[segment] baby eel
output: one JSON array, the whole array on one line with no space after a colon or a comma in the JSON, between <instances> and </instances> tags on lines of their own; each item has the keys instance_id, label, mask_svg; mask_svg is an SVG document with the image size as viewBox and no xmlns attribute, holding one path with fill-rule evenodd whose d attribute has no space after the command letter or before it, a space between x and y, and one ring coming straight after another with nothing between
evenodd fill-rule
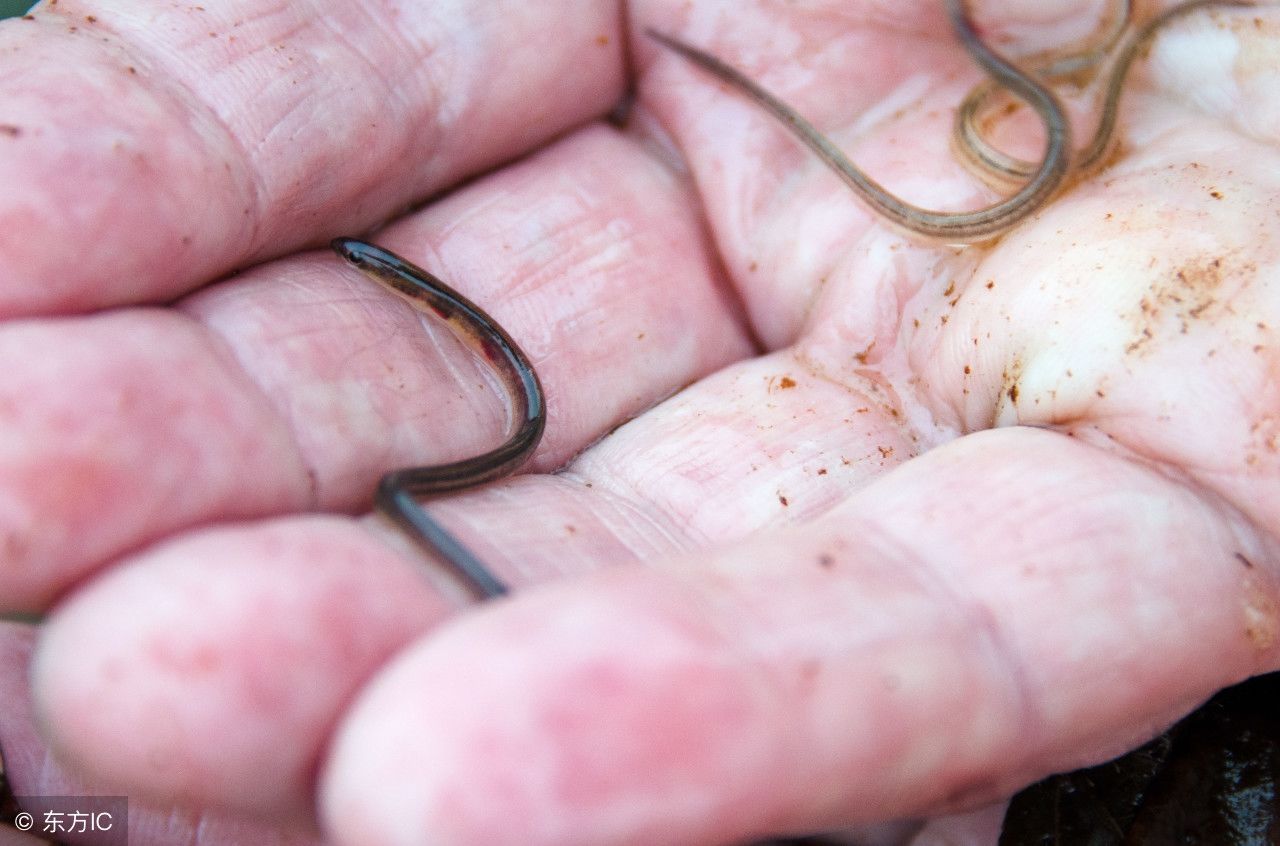
<instances>
[{"instance_id":1,"label":"baby eel","mask_svg":"<svg viewBox=\"0 0 1280 846\"><path fill-rule=\"evenodd\" d=\"M1035 109L1045 126L1046 144L1043 159L1029 180L1014 194L986 208L968 212L947 212L925 209L906 202L892 194L855 165L804 117L738 70L707 53L654 30L647 31L651 37L751 98L788 128L829 166L874 211L909 232L948 243L965 243L985 240L999 235L1044 206L1059 188L1069 171L1070 130L1063 108L1052 91L991 50L980 38L962 0L947 0L947 11L956 34L968 53L991 78Z\"/></svg>"},{"instance_id":2,"label":"baby eel","mask_svg":"<svg viewBox=\"0 0 1280 846\"><path fill-rule=\"evenodd\" d=\"M1163 26L1192 12L1209 7L1248 7L1257 5L1249 0L1191 0L1166 10L1143 25L1128 32L1105 78L1102 103L1096 128L1090 142L1073 157L1073 172L1087 173L1097 168L1103 161L1112 143L1119 106L1127 74L1145 46ZM967 164L990 183L1019 183L1031 177L1037 168L1034 163L1008 156L988 144L976 127L976 119L983 105L1000 87L995 80L986 80L969 93L957 114L954 139ZM1057 80L1078 72L1085 64L1101 62L1119 37L1109 37L1100 48L1044 65L1033 71L1044 80ZM1117 18L1127 26L1131 13L1131 3L1124 2Z\"/></svg>"},{"instance_id":3,"label":"baby eel","mask_svg":"<svg viewBox=\"0 0 1280 846\"><path fill-rule=\"evenodd\" d=\"M995 94L1004 90L994 79L989 78L974 86L958 108L953 133L953 142L965 165L997 191L1013 189L1031 177L1036 167L1035 163L1009 156L990 144L977 127L978 119ZM1021 59L1020 64L1031 69L1038 78L1047 83L1073 82L1083 89L1112 49L1129 29L1133 11L1131 0L1118 0L1108 14L1102 34L1092 38L1082 47L1061 48ZM1113 79L1112 84L1119 85L1122 81Z\"/></svg>"},{"instance_id":4,"label":"baby eel","mask_svg":"<svg viewBox=\"0 0 1280 846\"><path fill-rule=\"evenodd\" d=\"M471 551L436 522L418 502L418 498L475 486L510 474L526 461L541 439L547 418L541 384L528 358L507 332L479 307L427 271L376 245L350 238L338 238L330 244L339 255L375 281L402 297L416 310L442 320L459 339L492 367L502 382L512 407L510 431L506 440L495 449L465 460L429 466L401 469L382 476L375 495L375 507L397 525L423 550L444 560L475 594L485 599L505 595L509 589Z\"/></svg>"},{"instance_id":5,"label":"baby eel","mask_svg":"<svg viewBox=\"0 0 1280 846\"><path fill-rule=\"evenodd\" d=\"M968 212L946 212L919 208L890 193L853 163L799 113L737 69L699 49L657 31L648 30L649 36L752 99L788 128L826 164L876 213L911 233L948 243L974 243L997 237L1049 203L1071 170L1094 167L1103 159L1115 129L1119 101L1127 73L1141 49L1161 26L1191 11L1208 6L1253 6L1252 0L1191 0L1158 16L1125 41L1106 81L1104 102L1095 134L1081 154L1073 155L1068 121L1056 95L1034 76L1057 80L1086 72L1101 61L1128 28L1131 15L1130 0L1120 2L1108 33L1097 46L1051 61L1028 74L995 53L980 39L963 0L947 0L946 6L953 29L964 48L990 78L969 94L959 112L956 125L956 144L969 165L993 182L1021 184L1014 194L986 208ZM1046 139L1043 157L1037 165L1008 157L988 145L975 127L977 113L985 100L999 88L1028 103L1043 122Z\"/></svg>"}]
</instances>

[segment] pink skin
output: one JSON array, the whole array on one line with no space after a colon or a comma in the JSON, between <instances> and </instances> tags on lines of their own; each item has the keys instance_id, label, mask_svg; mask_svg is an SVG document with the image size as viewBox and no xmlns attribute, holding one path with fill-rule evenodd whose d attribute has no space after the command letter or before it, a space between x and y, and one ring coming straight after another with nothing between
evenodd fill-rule
<instances>
[{"instance_id":1,"label":"pink skin","mask_svg":"<svg viewBox=\"0 0 1280 846\"><path fill-rule=\"evenodd\" d=\"M26 671L34 645L36 632L30 627L11 623L0 623L0 706L3 710L5 731L3 737L6 771L12 789L19 795L114 795L112 791L85 778L50 756L34 725ZM136 846L319 846L320 837L299 827L287 828L251 820L224 812L172 808L131 797L129 804L130 843ZM0 844L11 846L7 836L17 836L15 832L0 829ZM24 846L28 841L13 841L13 846Z\"/></svg>"},{"instance_id":2,"label":"pink skin","mask_svg":"<svg viewBox=\"0 0 1280 846\"><path fill-rule=\"evenodd\" d=\"M328 14L252 4L59 3L0 27L0 121L22 129L0 135L0 308L16 318L0 327L0 605L49 613L29 663L37 738L23 701L32 632L4 629L0 735L16 783L42 786L47 743L64 767L158 808L169 802L272 822L276 836L351 844L712 844L975 808L1052 771L1098 761L1150 736L1225 684L1280 666L1280 403L1273 327L1280 326L1280 137L1266 110L1280 29L1276 9L1198 15L1158 42L1131 79L1117 160L992 246L961 250L918 243L886 228L748 103L633 34L655 25L736 62L808 114L890 189L924 205L971 209L992 197L948 152L949 111L978 77L947 33L939 3L635 2L562 2L493 4L335 4ZM375 236L488 307L530 354L548 391L550 425L527 475L430 506L518 591L479 610L382 520L360 516L380 472L472 454L500 437L506 414L485 375L451 338L325 252L293 250L372 227L406 202L459 186ZM1031 30L1078 38L1081 4L983 3L983 26L996 43ZM995 811L929 824L920 842L981 842ZM628 132L594 121L620 97L631 67L639 96ZM191 843L265 842L210 823ZM282 256L226 279L236 265Z\"/></svg>"}]
</instances>

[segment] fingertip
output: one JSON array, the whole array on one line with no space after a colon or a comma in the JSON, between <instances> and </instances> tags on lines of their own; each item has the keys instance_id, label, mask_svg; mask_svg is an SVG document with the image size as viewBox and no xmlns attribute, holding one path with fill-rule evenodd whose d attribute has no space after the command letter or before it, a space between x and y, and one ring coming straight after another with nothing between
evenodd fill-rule
<instances>
[{"instance_id":1,"label":"fingertip","mask_svg":"<svg viewBox=\"0 0 1280 846\"><path fill-rule=\"evenodd\" d=\"M642 584L622 602L602 602L570 589L530 593L461 620L406 651L367 688L338 730L320 780L320 814L328 834L339 844L487 844L506 842L539 845L693 842L761 828L764 803L726 802L724 796L746 796L744 786L772 752L772 739L748 731L768 705L724 658L721 639L685 614L663 618L676 607Z\"/></svg>"},{"instance_id":2,"label":"fingertip","mask_svg":"<svg viewBox=\"0 0 1280 846\"><path fill-rule=\"evenodd\" d=\"M312 814L315 766L334 720L364 679L405 643L450 611L414 569L400 566L357 525L341 518L298 518L251 526L214 529L158 546L86 585L53 613L39 641L32 676L40 721L54 747L69 761L97 779L124 786L137 796L204 807L221 807L277 819L305 819Z\"/></svg>"}]
</instances>

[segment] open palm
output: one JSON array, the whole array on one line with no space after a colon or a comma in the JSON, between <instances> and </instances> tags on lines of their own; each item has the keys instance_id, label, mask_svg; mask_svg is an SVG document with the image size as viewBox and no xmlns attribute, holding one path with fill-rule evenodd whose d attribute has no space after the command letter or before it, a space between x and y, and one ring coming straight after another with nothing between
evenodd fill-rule
<instances>
[{"instance_id":1,"label":"open palm","mask_svg":"<svg viewBox=\"0 0 1280 846\"><path fill-rule=\"evenodd\" d=\"M953 107L980 76L950 34L939 2L851 2L577 2L210 4L52 2L0 28L0 362L0 601L10 611L48 612L31 658L34 711L62 760L135 796L266 818L346 844L718 844L936 812L998 799L1040 775L1102 759L1148 737L1223 685L1280 665L1278 352L1280 243L1277 13L1270 9L1200 13L1169 29L1130 80L1115 160L997 242L967 249L920 243L885 226L768 117L639 34L651 26L715 51L793 102L889 189L925 207L971 209L993 199L947 149ZM516 591L480 608L388 524L364 514L382 472L476 454L501 439L507 413L488 376L450 336L317 245L373 227L432 194L373 237L481 302L528 351L548 392L548 433L524 476L428 505ZM1089 29L1076 3L982 6L987 35L1068 39ZM49 792L42 754L10 713L0 730L20 792ZM31 631L8 626L7 698L17 697ZM638 94L625 130L599 120L632 81Z\"/></svg>"}]
</instances>

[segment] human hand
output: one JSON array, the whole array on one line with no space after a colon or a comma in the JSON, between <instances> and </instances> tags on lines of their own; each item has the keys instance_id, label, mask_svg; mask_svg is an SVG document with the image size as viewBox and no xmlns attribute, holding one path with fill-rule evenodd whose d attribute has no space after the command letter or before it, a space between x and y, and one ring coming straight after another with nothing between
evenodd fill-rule
<instances>
[{"instance_id":1,"label":"human hand","mask_svg":"<svg viewBox=\"0 0 1280 846\"><path fill-rule=\"evenodd\" d=\"M0 594L11 609L51 611L34 658L33 697L53 746L89 773L141 796L321 825L337 843L720 843L913 815L1000 798L1039 775L1104 758L1144 738L1226 683L1276 666L1274 364L1277 127L1266 109L1277 19L1271 9L1197 16L1169 32L1130 81L1118 159L993 245L962 250L920 244L885 227L752 106L642 39L626 45L618 10L587 2L368 11L344 3L316 12L112 4L110 10L64 1L1 28L8 132L0 277L5 361ZM947 151L951 109L978 76L947 30L939 3L904 6L630 3L626 32L660 28L726 57L794 103L891 190L927 206L969 208L990 197ZM389 526L359 515L382 471L476 453L501 438L503 405L452 341L325 251L290 253L352 232L576 126L558 141L402 217L376 238L483 303L533 357L549 396L548 433L526 477L428 505L516 589L515 597L477 609ZM979 9L1019 36L1067 31L1075 8ZM635 55L639 102L627 133L591 121L621 96L625 47ZM231 268L284 256L208 286Z\"/></svg>"}]
</instances>

